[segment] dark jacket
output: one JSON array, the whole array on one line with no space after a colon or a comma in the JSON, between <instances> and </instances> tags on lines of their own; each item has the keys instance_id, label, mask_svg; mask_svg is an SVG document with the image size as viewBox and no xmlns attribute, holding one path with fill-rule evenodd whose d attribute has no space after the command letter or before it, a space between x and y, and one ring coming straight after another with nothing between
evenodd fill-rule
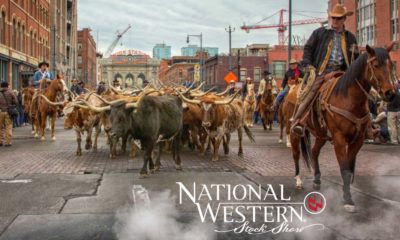
<instances>
[{"instance_id":1,"label":"dark jacket","mask_svg":"<svg viewBox=\"0 0 400 240\"><path fill-rule=\"evenodd\" d=\"M303 62L304 65L312 65L317 69L317 73L322 74L327 66L333 47L334 30L330 28L326 27L321 27L315 30L314 30L304 47ZM342 34L342 43L344 42L346 43L341 46L344 58L344 62L340 69L345 71L351 63L352 56L353 54L353 60L358 57L357 40L353 33L346 30L344 30ZM355 46L354 53L352 51L353 45Z\"/></svg>"},{"instance_id":2,"label":"dark jacket","mask_svg":"<svg viewBox=\"0 0 400 240\"><path fill-rule=\"evenodd\" d=\"M79 96L80 95L83 93L83 89L78 85L72 85L70 91L71 89L71 93L72 92Z\"/></svg>"},{"instance_id":3,"label":"dark jacket","mask_svg":"<svg viewBox=\"0 0 400 240\"><path fill-rule=\"evenodd\" d=\"M399 112L400 110L400 94L398 90L397 89L395 96L393 100L387 104L387 111L390 112Z\"/></svg>"},{"instance_id":4,"label":"dark jacket","mask_svg":"<svg viewBox=\"0 0 400 240\"><path fill-rule=\"evenodd\" d=\"M284 89L285 88L287 84L289 79L294 79L295 77L295 70L289 69L285 74L284 79L283 79L281 87ZM304 72L299 69L300 73L299 77L302 78L304 77Z\"/></svg>"},{"instance_id":5,"label":"dark jacket","mask_svg":"<svg viewBox=\"0 0 400 240\"><path fill-rule=\"evenodd\" d=\"M0 110L3 112L7 112L8 110L8 106L13 104L16 105L17 101L15 96L14 95L12 91L7 88L4 88L0 90Z\"/></svg>"}]
</instances>

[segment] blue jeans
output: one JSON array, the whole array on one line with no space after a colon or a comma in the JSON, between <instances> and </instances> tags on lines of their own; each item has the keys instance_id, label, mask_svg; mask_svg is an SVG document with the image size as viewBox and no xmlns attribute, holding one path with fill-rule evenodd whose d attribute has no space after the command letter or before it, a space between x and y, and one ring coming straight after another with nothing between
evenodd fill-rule
<instances>
[{"instance_id":1,"label":"blue jeans","mask_svg":"<svg viewBox=\"0 0 400 240\"><path fill-rule=\"evenodd\" d=\"M278 100L279 104L283 101L284 97L288 94L289 90L288 86L287 86L283 89L284 90L280 92L277 97L277 102Z\"/></svg>"}]
</instances>

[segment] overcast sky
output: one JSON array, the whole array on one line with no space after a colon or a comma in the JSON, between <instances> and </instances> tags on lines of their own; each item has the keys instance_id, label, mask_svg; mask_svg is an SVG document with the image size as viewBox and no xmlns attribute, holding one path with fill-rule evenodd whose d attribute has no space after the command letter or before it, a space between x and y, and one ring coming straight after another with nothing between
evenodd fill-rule
<instances>
[{"instance_id":1,"label":"overcast sky","mask_svg":"<svg viewBox=\"0 0 400 240\"><path fill-rule=\"evenodd\" d=\"M247 33L239 28L244 22L248 25L254 24L284 8L288 10L288 0L151 0L78 0L78 29L88 27L92 29L92 34L98 44L98 50L104 53L115 38L117 30L121 31L131 24L132 28L126 33L114 51L129 49L137 49L152 55L152 49L155 44L164 42L172 47L172 55L180 55L182 47L187 45L186 40L187 34L203 34L203 46L218 47L220 52L228 52L228 34L224 29L229 25L236 28L232 35L232 47L242 47L252 43L259 43L278 44L278 34L276 28L255 30ZM327 16L327 0L293 0L293 20ZM318 24L293 26L293 34L302 37L308 38L313 29L317 28ZM261 23L264 24L276 24L279 20L278 14ZM191 37L190 44L199 44L199 40ZM285 21L289 20L286 13Z\"/></svg>"}]
</instances>

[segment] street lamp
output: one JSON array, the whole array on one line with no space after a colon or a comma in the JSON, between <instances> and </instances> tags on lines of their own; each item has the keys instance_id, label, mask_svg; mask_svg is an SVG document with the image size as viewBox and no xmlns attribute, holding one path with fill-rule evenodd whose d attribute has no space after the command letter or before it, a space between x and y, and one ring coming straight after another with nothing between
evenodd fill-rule
<instances>
[{"instance_id":1,"label":"street lamp","mask_svg":"<svg viewBox=\"0 0 400 240\"><path fill-rule=\"evenodd\" d=\"M200 82L203 82L203 56L202 51L203 53L202 42L202 33L201 33L197 35L189 35L188 33L187 38L187 43L189 43L189 38L192 37L198 37L200 40ZM204 89L204 84L203 87Z\"/></svg>"}]
</instances>

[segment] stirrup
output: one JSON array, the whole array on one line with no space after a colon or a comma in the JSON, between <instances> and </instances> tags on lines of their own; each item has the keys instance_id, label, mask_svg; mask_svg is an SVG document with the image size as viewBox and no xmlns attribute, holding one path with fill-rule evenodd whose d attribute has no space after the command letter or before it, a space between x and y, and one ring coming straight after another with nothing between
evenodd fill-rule
<instances>
[{"instance_id":1,"label":"stirrup","mask_svg":"<svg viewBox=\"0 0 400 240\"><path fill-rule=\"evenodd\" d=\"M295 125L291 128L291 133L295 134L298 137L304 137L305 133L305 128L297 124Z\"/></svg>"}]
</instances>

